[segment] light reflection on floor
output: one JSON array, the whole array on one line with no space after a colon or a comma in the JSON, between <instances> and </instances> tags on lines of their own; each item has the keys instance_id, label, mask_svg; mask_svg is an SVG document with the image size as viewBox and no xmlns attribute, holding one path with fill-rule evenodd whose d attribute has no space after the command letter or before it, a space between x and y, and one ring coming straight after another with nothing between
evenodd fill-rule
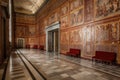
<instances>
[{"instance_id":1,"label":"light reflection on floor","mask_svg":"<svg viewBox=\"0 0 120 80\"><path fill-rule=\"evenodd\" d=\"M46 76L48 80L120 80L120 77L118 77L111 75L112 74L111 73L116 75L120 76L119 74L120 68L118 66L114 66L102 64L100 63L96 64L92 64L92 62L90 61L77 58L70 57L66 56L53 53L47 53L44 51L34 50L30 50L22 49L21 51L30 62L41 72ZM110 70L114 72L112 73L111 71L110 73L107 68L111 68L110 69ZM107 71L111 74L108 74L103 72L106 72ZM117 69L116 70L111 70L113 68ZM117 71L117 74L115 72Z\"/></svg>"}]
</instances>

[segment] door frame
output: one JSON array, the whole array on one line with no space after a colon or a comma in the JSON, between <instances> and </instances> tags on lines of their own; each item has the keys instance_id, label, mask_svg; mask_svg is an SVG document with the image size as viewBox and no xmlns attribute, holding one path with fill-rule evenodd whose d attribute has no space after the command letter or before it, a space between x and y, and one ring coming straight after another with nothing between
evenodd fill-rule
<instances>
[{"instance_id":1,"label":"door frame","mask_svg":"<svg viewBox=\"0 0 120 80\"><path fill-rule=\"evenodd\" d=\"M49 31L52 31L58 29L58 53L60 53L60 22L58 21L48 26L46 26L46 31L45 29L46 35L46 50L48 53L48 35Z\"/></svg>"},{"instance_id":2,"label":"door frame","mask_svg":"<svg viewBox=\"0 0 120 80\"><path fill-rule=\"evenodd\" d=\"M17 38L17 48L18 46L18 41L21 39L23 40L23 48L25 48L25 39L24 38Z\"/></svg>"}]
</instances>

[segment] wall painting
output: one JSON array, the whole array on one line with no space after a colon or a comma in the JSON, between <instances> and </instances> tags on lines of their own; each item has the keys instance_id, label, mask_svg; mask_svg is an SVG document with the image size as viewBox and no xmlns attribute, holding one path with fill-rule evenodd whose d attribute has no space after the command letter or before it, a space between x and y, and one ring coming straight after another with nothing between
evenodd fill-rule
<instances>
[{"instance_id":1,"label":"wall painting","mask_svg":"<svg viewBox=\"0 0 120 80\"><path fill-rule=\"evenodd\" d=\"M68 17L69 16L64 16L66 17L62 17L61 20L61 29L63 29L69 26Z\"/></svg>"},{"instance_id":2,"label":"wall painting","mask_svg":"<svg viewBox=\"0 0 120 80\"><path fill-rule=\"evenodd\" d=\"M95 19L98 20L99 19L108 17L113 16L120 13L120 0L95 0Z\"/></svg>"},{"instance_id":3,"label":"wall painting","mask_svg":"<svg viewBox=\"0 0 120 80\"><path fill-rule=\"evenodd\" d=\"M80 9L70 14L70 22L71 26L76 26L83 23L83 9Z\"/></svg>"}]
</instances>

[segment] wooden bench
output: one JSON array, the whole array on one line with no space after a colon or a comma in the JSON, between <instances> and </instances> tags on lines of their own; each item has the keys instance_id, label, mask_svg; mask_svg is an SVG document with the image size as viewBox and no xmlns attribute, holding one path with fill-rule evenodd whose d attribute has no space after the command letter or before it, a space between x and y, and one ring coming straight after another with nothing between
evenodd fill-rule
<instances>
[{"instance_id":1,"label":"wooden bench","mask_svg":"<svg viewBox=\"0 0 120 80\"><path fill-rule=\"evenodd\" d=\"M76 49L70 48L70 50L71 51L67 52L67 55L76 57L80 57L81 53L81 50L80 49Z\"/></svg>"},{"instance_id":2,"label":"wooden bench","mask_svg":"<svg viewBox=\"0 0 120 80\"><path fill-rule=\"evenodd\" d=\"M112 52L99 51L96 51L95 56L92 57L92 61L95 60L102 61L102 62L115 63L116 61L116 53Z\"/></svg>"}]
</instances>

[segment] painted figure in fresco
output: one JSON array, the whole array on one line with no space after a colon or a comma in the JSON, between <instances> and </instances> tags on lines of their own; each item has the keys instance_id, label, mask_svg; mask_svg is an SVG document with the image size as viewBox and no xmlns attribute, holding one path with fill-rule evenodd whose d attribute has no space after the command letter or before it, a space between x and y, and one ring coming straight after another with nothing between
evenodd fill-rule
<instances>
[{"instance_id":1,"label":"painted figure in fresco","mask_svg":"<svg viewBox=\"0 0 120 80\"><path fill-rule=\"evenodd\" d=\"M74 39L75 43L80 40L77 39L79 38L78 33L77 31L74 31L73 36L74 34Z\"/></svg>"},{"instance_id":2,"label":"painted figure in fresco","mask_svg":"<svg viewBox=\"0 0 120 80\"><path fill-rule=\"evenodd\" d=\"M96 7L97 7L96 10L96 17L102 16L102 5L100 5L100 1L98 0L97 0Z\"/></svg>"},{"instance_id":3,"label":"painted figure in fresco","mask_svg":"<svg viewBox=\"0 0 120 80\"><path fill-rule=\"evenodd\" d=\"M70 43L73 44L74 42L74 33L75 32L71 31L70 36Z\"/></svg>"},{"instance_id":4,"label":"painted figure in fresco","mask_svg":"<svg viewBox=\"0 0 120 80\"><path fill-rule=\"evenodd\" d=\"M109 27L106 25L98 25L96 31L97 35L96 33L96 40L99 41L104 41L109 40ZM101 33L102 33L102 34L101 35ZM98 36L99 36L99 37L98 38Z\"/></svg>"},{"instance_id":5,"label":"painted figure in fresco","mask_svg":"<svg viewBox=\"0 0 120 80\"><path fill-rule=\"evenodd\" d=\"M25 27L17 27L16 33L17 31L17 36L21 36L20 37L25 35Z\"/></svg>"},{"instance_id":6,"label":"painted figure in fresco","mask_svg":"<svg viewBox=\"0 0 120 80\"><path fill-rule=\"evenodd\" d=\"M66 16L62 18L61 21L61 28L69 27L68 26L68 17Z\"/></svg>"},{"instance_id":7,"label":"painted figure in fresco","mask_svg":"<svg viewBox=\"0 0 120 80\"><path fill-rule=\"evenodd\" d=\"M31 36L35 34L35 27L33 26L31 27L29 27L29 35Z\"/></svg>"},{"instance_id":8,"label":"painted figure in fresco","mask_svg":"<svg viewBox=\"0 0 120 80\"><path fill-rule=\"evenodd\" d=\"M117 0L117 11L119 11L120 9L120 0Z\"/></svg>"},{"instance_id":9,"label":"painted figure in fresco","mask_svg":"<svg viewBox=\"0 0 120 80\"><path fill-rule=\"evenodd\" d=\"M102 8L104 16L107 16L107 8L105 2L103 5L103 10Z\"/></svg>"},{"instance_id":10,"label":"painted figure in fresco","mask_svg":"<svg viewBox=\"0 0 120 80\"><path fill-rule=\"evenodd\" d=\"M61 28L64 28L65 26L65 21L63 19L61 22Z\"/></svg>"},{"instance_id":11,"label":"painted figure in fresco","mask_svg":"<svg viewBox=\"0 0 120 80\"><path fill-rule=\"evenodd\" d=\"M108 12L111 13L113 12L114 8L113 4L111 3L110 2Z\"/></svg>"},{"instance_id":12,"label":"painted figure in fresco","mask_svg":"<svg viewBox=\"0 0 120 80\"><path fill-rule=\"evenodd\" d=\"M73 12L73 14L71 14L71 25L75 25L76 21L76 16Z\"/></svg>"},{"instance_id":13,"label":"painted figure in fresco","mask_svg":"<svg viewBox=\"0 0 120 80\"><path fill-rule=\"evenodd\" d=\"M80 24L83 20L83 10L81 9L71 14L71 25L73 26L74 25L75 26Z\"/></svg>"},{"instance_id":14,"label":"painted figure in fresco","mask_svg":"<svg viewBox=\"0 0 120 80\"><path fill-rule=\"evenodd\" d=\"M101 32L101 27L98 25L96 28L96 40L99 41L102 39L102 34L101 36L102 30ZM98 36L99 36L99 37L98 38Z\"/></svg>"},{"instance_id":15,"label":"painted figure in fresco","mask_svg":"<svg viewBox=\"0 0 120 80\"><path fill-rule=\"evenodd\" d=\"M88 42L91 41L91 26L90 25L86 27L86 37Z\"/></svg>"},{"instance_id":16,"label":"painted figure in fresco","mask_svg":"<svg viewBox=\"0 0 120 80\"><path fill-rule=\"evenodd\" d=\"M82 13L82 9L80 10L79 11L77 15L77 19L76 23L78 24L82 22L83 18L82 19L83 14Z\"/></svg>"},{"instance_id":17,"label":"painted figure in fresco","mask_svg":"<svg viewBox=\"0 0 120 80\"><path fill-rule=\"evenodd\" d=\"M74 3L74 8L80 7L79 6L79 0L76 0Z\"/></svg>"},{"instance_id":18,"label":"painted figure in fresco","mask_svg":"<svg viewBox=\"0 0 120 80\"><path fill-rule=\"evenodd\" d=\"M109 40L109 27L107 25L103 25L102 30L103 28L103 32L104 36L103 34L103 40L106 40L104 41Z\"/></svg>"},{"instance_id":19,"label":"painted figure in fresco","mask_svg":"<svg viewBox=\"0 0 120 80\"><path fill-rule=\"evenodd\" d=\"M62 16L66 14L67 14L68 10L68 6L66 6L61 9L61 14Z\"/></svg>"},{"instance_id":20,"label":"painted figure in fresco","mask_svg":"<svg viewBox=\"0 0 120 80\"><path fill-rule=\"evenodd\" d=\"M105 16L107 16L113 13L114 11L114 13L120 11L120 0L96 0L96 5L95 3L96 7L96 17Z\"/></svg>"},{"instance_id":21,"label":"painted figure in fresco","mask_svg":"<svg viewBox=\"0 0 120 80\"><path fill-rule=\"evenodd\" d=\"M68 17L66 15L65 20L65 27L68 27Z\"/></svg>"},{"instance_id":22,"label":"painted figure in fresco","mask_svg":"<svg viewBox=\"0 0 120 80\"><path fill-rule=\"evenodd\" d=\"M117 35L118 25L119 27L118 23L114 23L116 24L108 24L108 26L112 28L110 28L111 30L110 31L111 35L110 35L112 40L117 40L118 36Z\"/></svg>"},{"instance_id":23,"label":"painted figure in fresco","mask_svg":"<svg viewBox=\"0 0 120 80\"><path fill-rule=\"evenodd\" d=\"M117 6L117 0L115 0L113 3L114 8L114 12L116 12L118 7Z\"/></svg>"},{"instance_id":24,"label":"painted figure in fresco","mask_svg":"<svg viewBox=\"0 0 120 80\"><path fill-rule=\"evenodd\" d=\"M78 32L79 36L81 42L82 40L82 30L79 30L79 34Z\"/></svg>"},{"instance_id":25,"label":"painted figure in fresco","mask_svg":"<svg viewBox=\"0 0 120 80\"><path fill-rule=\"evenodd\" d=\"M93 15L94 12L93 9L94 4L93 6L94 0L85 0L85 10L84 8L85 14L87 16L83 16L86 18L84 18L85 20L83 21L87 22L93 20L94 13Z\"/></svg>"},{"instance_id":26,"label":"painted figure in fresco","mask_svg":"<svg viewBox=\"0 0 120 80\"><path fill-rule=\"evenodd\" d=\"M70 5L70 9L71 11L75 8L74 7L73 1Z\"/></svg>"},{"instance_id":27,"label":"painted figure in fresco","mask_svg":"<svg viewBox=\"0 0 120 80\"><path fill-rule=\"evenodd\" d=\"M117 25L115 24L113 25L112 26L112 37L115 39L117 39Z\"/></svg>"},{"instance_id":28,"label":"painted figure in fresco","mask_svg":"<svg viewBox=\"0 0 120 80\"><path fill-rule=\"evenodd\" d=\"M73 0L75 1L71 2L71 5L70 10L72 10L76 8L81 7L83 4L83 0Z\"/></svg>"}]
</instances>

